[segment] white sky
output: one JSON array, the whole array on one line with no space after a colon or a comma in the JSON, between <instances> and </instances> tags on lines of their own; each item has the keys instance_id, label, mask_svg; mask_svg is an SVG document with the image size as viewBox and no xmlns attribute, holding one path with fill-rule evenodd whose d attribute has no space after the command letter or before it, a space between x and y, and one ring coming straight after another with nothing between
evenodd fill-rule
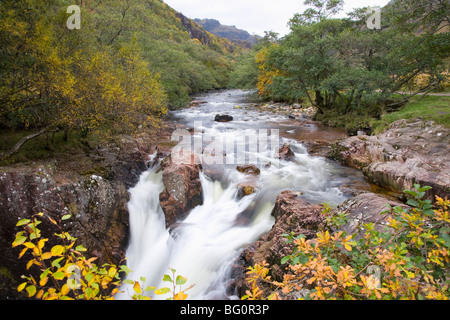
<instances>
[{"instance_id":1,"label":"white sky","mask_svg":"<svg viewBox=\"0 0 450 320\"><path fill-rule=\"evenodd\" d=\"M304 0L164 0L165 3L189 18L206 18L219 20L224 25L234 25L238 28L243 29L253 34L264 35L264 31L273 31L278 33L282 36L289 32L288 23L295 13L301 13L308 7L303 4ZM390 0L345 0L343 16L354 9L367 6L385 6Z\"/></svg>"}]
</instances>

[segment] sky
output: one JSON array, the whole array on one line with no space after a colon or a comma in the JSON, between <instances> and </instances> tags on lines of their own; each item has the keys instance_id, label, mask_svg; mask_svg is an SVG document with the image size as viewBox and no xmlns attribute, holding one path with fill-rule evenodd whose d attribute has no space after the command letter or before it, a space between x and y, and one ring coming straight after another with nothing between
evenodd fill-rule
<instances>
[{"instance_id":1,"label":"sky","mask_svg":"<svg viewBox=\"0 0 450 320\"><path fill-rule=\"evenodd\" d=\"M303 0L162 0L167 4L191 19L198 18L202 19L206 18L219 20L224 25L235 25L237 28L245 30L253 34L263 36L265 31L273 31L278 33L282 36L286 35L289 31L287 24L289 20L293 17L295 13L301 13L308 7L303 4ZM344 7L343 16L355 8L370 6L385 6L390 0L344 0Z\"/></svg>"}]
</instances>

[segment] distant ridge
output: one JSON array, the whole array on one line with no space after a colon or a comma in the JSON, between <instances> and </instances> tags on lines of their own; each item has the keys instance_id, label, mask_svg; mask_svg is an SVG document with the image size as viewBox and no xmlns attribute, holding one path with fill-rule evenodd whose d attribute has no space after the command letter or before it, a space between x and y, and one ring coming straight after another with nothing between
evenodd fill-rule
<instances>
[{"instance_id":1,"label":"distant ridge","mask_svg":"<svg viewBox=\"0 0 450 320\"><path fill-rule=\"evenodd\" d=\"M215 35L229 40L234 43L243 46L250 47L254 45L259 37L259 36L252 35L247 31L239 29L235 26L230 26L222 25L218 20L212 19L194 19L193 21L200 25L207 31Z\"/></svg>"}]
</instances>

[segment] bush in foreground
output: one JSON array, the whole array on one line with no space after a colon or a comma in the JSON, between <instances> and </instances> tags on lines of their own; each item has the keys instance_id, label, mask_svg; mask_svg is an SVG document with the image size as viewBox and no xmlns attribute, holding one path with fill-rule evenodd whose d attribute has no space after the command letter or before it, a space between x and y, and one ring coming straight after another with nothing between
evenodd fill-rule
<instances>
[{"instance_id":1,"label":"bush in foreground","mask_svg":"<svg viewBox=\"0 0 450 320\"><path fill-rule=\"evenodd\" d=\"M450 296L449 283L450 218L448 211L450 200L436 197L436 204L434 208L430 200L424 200L425 192L432 188L415 185L414 190L404 190L412 198L407 202L412 208L408 210L400 207L389 207L390 214L383 229L379 232L373 223L365 224L356 234L349 234L339 229L348 222L348 218L344 213L332 214L331 209L327 208L323 211L328 227L317 234L315 238L308 240L302 235L286 235L287 241L295 244L293 252L281 260L282 265L287 264L283 282L273 281L269 275L269 266L266 262L248 268L247 280L251 288L243 298L251 300L270 299L289 299L294 298L320 300L331 299L342 299L361 300L376 299L381 300L400 299L419 300L426 299L447 300Z\"/></svg>"},{"instance_id":2,"label":"bush in foreground","mask_svg":"<svg viewBox=\"0 0 450 320\"><path fill-rule=\"evenodd\" d=\"M76 246L77 239L61 229L61 222L70 219L70 215L63 216L59 222L47 216L50 221L59 228L60 232L55 234L60 243L47 250L46 245L49 239L42 237L41 231L38 227L41 222L38 218L43 217L44 213L39 213L31 219L22 219L16 225L24 230L17 233L12 247L23 247L18 259L21 259L28 251L27 257L31 257L26 266L27 270L37 268L39 275L38 279L32 276L21 276L26 281L19 285L17 290L24 293L29 298L48 300L114 300L115 296L124 285L131 285L133 290L130 295L133 300L150 300L149 293L152 292L157 295L171 294L173 300L184 300L189 296L185 293L193 286L181 291L181 286L187 282L186 278L176 274L176 270L170 269L172 275L164 275L163 281L170 282L173 288L166 287L159 289L149 286L145 287L146 278L141 277L139 282L128 279L122 280L132 271L125 265L118 266L111 264L105 264L98 267L94 262L96 257L89 258L85 256L86 249L81 245Z\"/></svg>"}]
</instances>

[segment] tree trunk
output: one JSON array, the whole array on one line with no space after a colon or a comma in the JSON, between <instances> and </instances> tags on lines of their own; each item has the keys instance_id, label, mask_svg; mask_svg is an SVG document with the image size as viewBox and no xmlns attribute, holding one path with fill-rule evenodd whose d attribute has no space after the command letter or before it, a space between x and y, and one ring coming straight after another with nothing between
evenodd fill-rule
<instances>
[{"instance_id":1,"label":"tree trunk","mask_svg":"<svg viewBox=\"0 0 450 320\"><path fill-rule=\"evenodd\" d=\"M44 134L49 131L50 127L50 126L43 129L38 132L31 134L23 138L7 153L3 155L1 155L1 159L3 160L9 158L13 155L18 152L21 147L27 142L40 136Z\"/></svg>"},{"instance_id":2,"label":"tree trunk","mask_svg":"<svg viewBox=\"0 0 450 320\"><path fill-rule=\"evenodd\" d=\"M315 90L315 101L316 105L319 109L324 110L324 99L320 90Z\"/></svg>"}]
</instances>

